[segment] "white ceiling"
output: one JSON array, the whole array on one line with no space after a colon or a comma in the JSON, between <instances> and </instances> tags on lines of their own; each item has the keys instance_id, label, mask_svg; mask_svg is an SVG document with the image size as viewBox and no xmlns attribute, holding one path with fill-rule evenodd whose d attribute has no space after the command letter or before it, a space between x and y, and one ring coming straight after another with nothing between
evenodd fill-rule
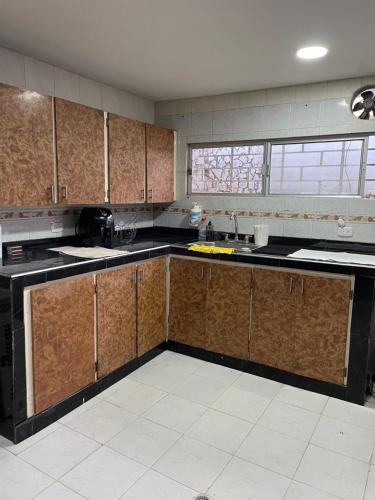
<instances>
[{"instance_id":1,"label":"white ceiling","mask_svg":"<svg viewBox=\"0 0 375 500\"><path fill-rule=\"evenodd\" d=\"M375 74L375 0L0 0L0 45L78 73L82 75L155 100L160 100L208 95ZM323 45L329 48L329 55L319 61L300 61L295 58L296 49L306 45Z\"/></svg>"}]
</instances>

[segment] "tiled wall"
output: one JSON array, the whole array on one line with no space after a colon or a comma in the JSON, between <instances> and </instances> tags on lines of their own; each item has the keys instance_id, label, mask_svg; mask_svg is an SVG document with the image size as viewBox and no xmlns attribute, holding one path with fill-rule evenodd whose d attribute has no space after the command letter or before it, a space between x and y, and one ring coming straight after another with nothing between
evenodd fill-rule
<instances>
[{"instance_id":1,"label":"tiled wall","mask_svg":"<svg viewBox=\"0 0 375 500\"><path fill-rule=\"evenodd\" d=\"M186 177L188 144L201 142L282 138L365 132L375 132L375 121L361 121L352 116L349 105L353 92L361 86L375 83L375 77L369 77L319 83L224 95L155 103L155 122L160 125L178 130L176 180L176 203L155 213L154 223L159 225L180 226L186 227L188 223L188 213L193 201L199 202L208 212L217 230L226 231L234 230L228 214L232 210L239 211L239 232L252 234L254 224L263 223L268 224L272 235L337 239L337 219L342 216L353 229L353 236L349 241L375 242L375 200L367 200L344 198L290 197L211 196L186 196Z\"/></svg>"},{"instance_id":2,"label":"tiled wall","mask_svg":"<svg viewBox=\"0 0 375 500\"><path fill-rule=\"evenodd\" d=\"M59 68L0 47L0 82L38 92L47 95L59 97L131 118L150 123L154 123L154 102L121 90L93 81ZM0 220L4 242L19 240L62 236L74 234L77 209L59 207L58 208L32 209L17 208L13 210L0 208ZM133 212L140 226L149 226L153 224L152 212L149 207L141 207ZM115 213L115 218L120 221L128 219L130 207L122 207L123 212ZM63 222L63 231L59 233L51 233L51 222Z\"/></svg>"}]
</instances>

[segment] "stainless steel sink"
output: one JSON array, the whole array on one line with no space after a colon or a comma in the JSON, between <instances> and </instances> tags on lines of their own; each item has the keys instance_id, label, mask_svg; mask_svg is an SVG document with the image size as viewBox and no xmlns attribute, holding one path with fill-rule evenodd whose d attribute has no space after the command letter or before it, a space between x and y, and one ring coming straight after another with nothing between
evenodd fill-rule
<instances>
[{"instance_id":1,"label":"stainless steel sink","mask_svg":"<svg viewBox=\"0 0 375 500\"><path fill-rule=\"evenodd\" d=\"M242 241L230 240L227 241L217 241L213 242L201 241L193 242L196 244L207 246L211 246L225 248L233 248L237 252L249 253L256 249L260 247L253 242L247 243Z\"/></svg>"}]
</instances>

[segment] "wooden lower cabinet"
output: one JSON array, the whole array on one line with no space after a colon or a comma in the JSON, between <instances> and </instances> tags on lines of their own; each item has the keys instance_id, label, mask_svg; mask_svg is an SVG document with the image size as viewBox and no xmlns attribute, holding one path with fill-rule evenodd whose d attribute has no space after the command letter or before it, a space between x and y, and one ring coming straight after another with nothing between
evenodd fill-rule
<instances>
[{"instance_id":1,"label":"wooden lower cabinet","mask_svg":"<svg viewBox=\"0 0 375 500\"><path fill-rule=\"evenodd\" d=\"M93 275L58 282L52 283L44 287L32 289L30 293L31 324L32 334L32 354L34 397L34 412L38 413L54 405L95 381L94 308Z\"/></svg>"},{"instance_id":2,"label":"wooden lower cabinet","mask_svg":"<svg viewBox=\"0 0 375 500\"><path fill-rule=\"evenodd\" d=\"M245 267L217 264L211 264L208 270L208 283L205 320L206 328L206 334L209 344L207 348L211 351L242 359L248 359L249 355L250 302L250 290L251 268Z\"/></svg>"},{"instance_id":3,"label":"wooden lower cabinet","mask_svg":"<svg viewBox=\"0 0 375 500\"><path fill-rule=\"evenodd\" d=\"M98 378L103 377L136 357L136 319L137 315L136 306L136 265L133 265L100 273L96 276L97 304L97 362Z\"/></svg>"},{"instance_id":4,"label":"wooden lower cabinet","mask_svg":"<svg viewBox=\"0 0 375 500\"><path fill-rule=\"evenodd\" d=\"M259 268L254 268L253 273L253 286L250 339L250 360L262 364L288 371L294 371L295 365L295 341L292 327L296 306L293 295L295 288L296 276L283 272Z\"/></svg>"},{"instance_id":5,"label":"wooden lower cabinet","mask_svg":"<svg viewBox=\"0 0 375 500\"><path fill-rule=\"evenodd\" d=\"M342 385L345 381L346 355L350 309L350 293L352 284L350 279L330 278L316 276L300 275L298 284L296 300L297 304L293 327L295 348L295 366L293 371L298 374L315 379Z\"/></svg>"},{"instance_id":6,"label":"wooden lower cabinet","mask_svg":"<svg viewBox=\"0 0 375 500\"><path fill-rule=\"evenodd\" d=\"M137 333L137 354L140 356L160 344L166 340L167 327L166 320L166 261L164 257L160 259L152 260L138 265L137 302L137 320L138 324Z\"/></svg>"},{"instance_id":7,"label":"wooden lower cabinet","mask_svg":"<svg viewBox=\"0 0 375 500\"><path fill-rule=\"evenodd\" d=\"M169 339L198 348L209 349L209 342L206 333L205 322L206 300L207 281L206 279L208 266L205 262L184 259L172 258L170 262L170 292L169 315Z\"/></svg>"}]
</instances>

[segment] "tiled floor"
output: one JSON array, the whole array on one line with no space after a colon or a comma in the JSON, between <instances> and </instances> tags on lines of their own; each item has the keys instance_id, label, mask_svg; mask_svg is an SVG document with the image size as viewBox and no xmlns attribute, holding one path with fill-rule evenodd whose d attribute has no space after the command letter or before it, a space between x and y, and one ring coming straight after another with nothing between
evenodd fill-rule
<instances>
[{"instance_id":1,"label":"tiled floor","mask_svg":"<svg viewBox=\"0 0 375 500\"><path fill-rule=\"evenodd\" d=\"M170 352L165 352L142 368L40 433L16 446L0 438L0 500L83 500L191 500L200 492L216 500L375 500L375 409L361 407Z\"/></svg>"}]
</instances>

